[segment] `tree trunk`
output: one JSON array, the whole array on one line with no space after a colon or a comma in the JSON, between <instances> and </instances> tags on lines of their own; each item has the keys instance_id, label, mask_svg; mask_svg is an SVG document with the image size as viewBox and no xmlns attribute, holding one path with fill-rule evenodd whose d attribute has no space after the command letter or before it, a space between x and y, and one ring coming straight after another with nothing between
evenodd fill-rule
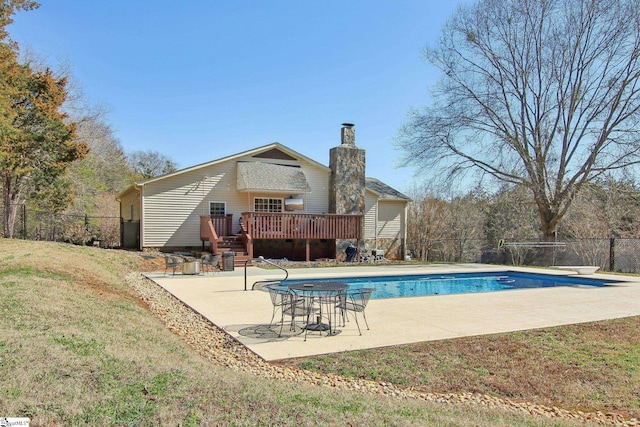
<instances>
[{"instance_id":1,"label":"tree trunk","mask_svg":"<svg viewBox=\"0 0 640 427\"><path fill-rule=\"evenodd\" d=\"M542 223L543 242L550 244L557 242L557 226L559 219L556 215L551 214L547 216L541 213ZM545 246L543 249L543 266L551 266L555 264L555 252L556 248L553 246ZM550 216L553 219L549 219Z\"/></svg>"},{"instance_id":2,"label":"tree trunk","mask_svg":"<svg viewBox=\"0 0 640 427\"><path fill-rule=\"evenodd\" d=\"M543 249L543 266L547 267L555 264L555 254L556 246L545 246ZM544 236L544 241L550 243L556 241L556 236L555 234L551 236Z\"/></svg>"},{"instance_id":3,"label":"tree trunk","mask_svg":"<svg viewBox=\"0 0 640 427\"><path fill-rule=\"evenodd\" d=\"M3 237L10 238L12 233L12 227L9 227L10 220L11 216L10 212L11 208L9 193L9 187L10 183L5 180L3 188L3 202L4 212L3 219Z\"/></svg>"},{"instance_id":4,"label":"tree trunk","mask_svg":"<svg viewBox=\"0 0 640 427\"><path fill-rule=\"evenodd\" d=\"M12 194L13 187L11 178L6 178L4 184L3 192L4 214L3 222L4 230L3 236L6 238L12 238L16 216L19 197L17 194Z\"/></svg>"}]
</instances>

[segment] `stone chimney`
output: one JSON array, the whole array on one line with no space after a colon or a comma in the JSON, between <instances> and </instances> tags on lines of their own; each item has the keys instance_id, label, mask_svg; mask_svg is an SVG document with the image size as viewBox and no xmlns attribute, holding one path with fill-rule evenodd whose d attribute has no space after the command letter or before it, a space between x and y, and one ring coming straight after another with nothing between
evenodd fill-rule
<instances>
[{"instance_id":1,"label":"stone chimney","mask_svg":"<svg viewBox=\"0 0 640 427\"><path fill-rule=\"evenodd\" d=\"M348 123L344 123L342 124L341 133L341 144L346 144L355 146L355 131L354 124Z\"/></svg>"},{"instance_id":2,"label":"stone chimney","mask_svg":"<svg viewBox=\"0 0 640 427\"><path fill-rule=\"evenodd\" d=\"M341 131L341 145L330 149L329 212L337 214L357 214L364 215L365 211L365 150L355 145L355 129L353 124L343 123ZM336 242L336 258L344 258L344 250L351 242L359 246L359 242L345 240Z\"/></svg>"}]
</instances>

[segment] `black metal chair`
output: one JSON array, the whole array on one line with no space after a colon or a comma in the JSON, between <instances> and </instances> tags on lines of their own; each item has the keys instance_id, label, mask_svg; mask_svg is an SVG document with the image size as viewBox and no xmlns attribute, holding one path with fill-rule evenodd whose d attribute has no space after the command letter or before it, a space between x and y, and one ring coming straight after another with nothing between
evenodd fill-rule
<instances>
[{"instance_id":1,"label":"black metal chair","mask_svg":"<svg viewBox=\"0 0 640 427\"><path fill-rule=\"evenodd\" d=\"M275 317L277 311L280 310L281 314L281 323L284 319L283 307L287 304L289 296L288 290L283 289L276 285L266 285L261 288L268 291L270 296L273 308L272 317L268 325L273 325L273 321Z\"/></svg>"},{"instance_id":2,"label":"black metal chair","mask_svg":"<svg viewBox=\"0 0 640 427\"><path fill-rule=\"evenodd\" d=\"M341 311L344 326L348 312L352 313L355 319L359 334L362 335L358 320L357 313L362 313L368 331L369 328L365 313L365 309L374 290L373 288L360 288L348 292L339 302L337 306Z\"/></svg>"},{"instance_id":3,"label":"black metal chair","mask_svg":"<svg viewBox=\"0 0 640 427\"><path fill-rule=\"evenodd\" d=\"M278 336L281 337L284 323L285 323L285 316L291 317L290 330L295 332L295 317L304 317L307 321L310 313L310 312L303 301L287 289L275 284L261 286L269 292L272 303L273 309L270 325L275 325L273 322L278 309L281 315L280 324L280 330Z\"/></svg>"},{"instance_id":4,"label":"black metal chair","mask_svg":"<svg viewBox=\"0 0 640 427\"><path fill-rule=\"evenodd\" d=\"M176 269L177 269L183 264L183 260L179 257L170 255L166 255L164 256L165 260L165 269L164 274L166 275L168 269L172 269L172 274L175 275Z\"/></svg>"},{"instance_id":5,"label":"black metal chair","mask_svg":"<svg viewBox=\"0 0 640 427\"><path fill-rule=\"evenodd\" d=\"M290 331L295 331L296 326L295 319L298 318L303 318L303 327L305 330L305 336L304 338L305 342L308 330L307 327L310 322L310 316L318 310L318 309L309 298L302 296L295 291L289 290L288 292L289 296L283 307L283 315L291 317ZM281 330L282 332L282 325Z\"/></svg>"},{"instance_id":6,"label":"black metal chair","mask_svg":"<svg viewBox=\"0 0 640 427\"><path fill-rule=\"evenodd\" d=\"M220 254L215 254L206 253L201 256L202 271L206 274L207 270L212 271L214 274L220 271Z\"/></svg>"}]
</instances>

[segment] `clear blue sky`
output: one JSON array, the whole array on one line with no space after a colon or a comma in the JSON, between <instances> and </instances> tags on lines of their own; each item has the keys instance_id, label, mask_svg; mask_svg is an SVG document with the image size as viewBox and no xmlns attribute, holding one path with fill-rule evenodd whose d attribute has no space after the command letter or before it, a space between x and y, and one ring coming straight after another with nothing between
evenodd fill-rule
<instances>
[{"instance_id":1,"label":"clear blue sky","mask_svg":"<svg viewBox=\"0 0 640 427\"><path fill-rule=\"evenodd\" d=\"M42 0L40 9L19 13L8 31L22 48L29 48L53 65L59 60L70 62L73 74L92 103L110 107L108 121L126 151L155 150L173 159L183 168L277 141L328 166L329 149L340 143L340 123L356 123L356 144L366 150L367 176L375 177L404 192L412 185L414 170L396 167L401 155L391 144L410 107L429 104L429 89L438 79L438 73L422 59L422 49L436 40L445 21L454 11L459 1L415 0L238 1L92 0Z\"/></svg>"}]
</instances>

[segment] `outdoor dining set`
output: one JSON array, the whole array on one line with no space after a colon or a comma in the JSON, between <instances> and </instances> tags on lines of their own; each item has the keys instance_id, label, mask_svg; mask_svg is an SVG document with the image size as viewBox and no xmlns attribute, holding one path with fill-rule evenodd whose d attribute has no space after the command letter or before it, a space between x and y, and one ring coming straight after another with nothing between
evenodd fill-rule
<instances>
[{"instance_id":1,"label":"outdoor dining set","mask_svg":"<svg viewBox=\"0 0 640 427\"><path fill-rule=\"evenodd\" d=\"M374 288L361 288L351 289L347 283L332 281L310 281L308 282L297 282L287 285L283 282L265 285L261 288L269 292L273 307L273 311L270 325L279 329L278 336L282 336L283 327L288 326L290 331L295 331L299 323L304 331L304 340L306 341L308 332L316 332L330 336L335 335L341 332L337 328L340 323L345 328L348 314L354 317L359 334L362 335L358 319L358 312L362 315L367 329L370 329L364 312ZM274 320L278 311L280 315L280 321L274 324Z\"/></svg>"}]
</instances>

